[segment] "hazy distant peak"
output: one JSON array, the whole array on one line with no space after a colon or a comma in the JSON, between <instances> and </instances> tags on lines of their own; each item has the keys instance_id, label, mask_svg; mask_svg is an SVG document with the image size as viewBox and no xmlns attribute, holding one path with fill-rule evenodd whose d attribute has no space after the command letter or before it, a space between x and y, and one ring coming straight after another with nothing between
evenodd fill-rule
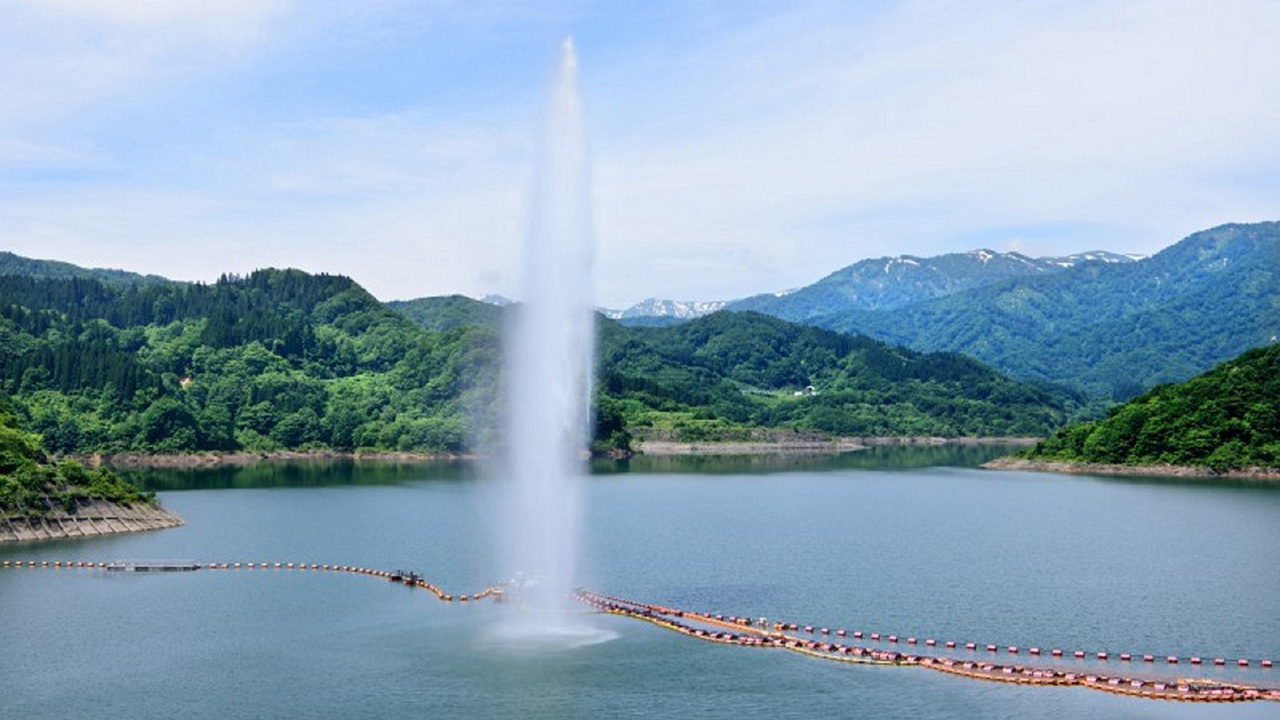
<instances>
[{"instance_id":1,"label":"hazy distant peak","mask_svg":"<svg viewBox=\"0 0 1280 720\"><path fill-rule=\"evenodd\" d=\"M618 320L636 317L656 317L686 319L704 316L722 309L728 304L723 301L682 301L648 298L623 310L601 309L607 317Z\"/></svg>"},{"instance_id":2,"label":"hazy distant peak","mask_svg":"<svg viewBox=\"0 0 1280 720\"><path fill-rule=\"evenodd\" d=\"M737 310L756 310L788 319L801 321L847 310L878 310L894 308L1012 278L1055 273L1089 262L1114 263L1132 262L1144 257L1105 251L1092 251L1062 257L1034 258L1015 251L1003 252L984 247L968 251L929 257L911 255L885 256L863 260L836 271L809 286L767 293L728 302L675 301L649 298L624 310L604 310L608 317L621 320L636 318L689 319L709 314L725 308Z\"/></svg>"},{"instance_id":3,"label":"hazy distant peak","mask_svg":"<svg viewBox=\"0 0 1280 720\"><path fill-rule=\"evenodd\" d=\"M1134 262L1146 259L1147 256L1139 254L1128 254L1116 253L1108 251L1095 250L1066 256L1050 258L1042 258L1041 260L1053 263L1062 267L1073 267L1085 262L1098 262L1115 264Z\"/></svg>"}]
</instances>

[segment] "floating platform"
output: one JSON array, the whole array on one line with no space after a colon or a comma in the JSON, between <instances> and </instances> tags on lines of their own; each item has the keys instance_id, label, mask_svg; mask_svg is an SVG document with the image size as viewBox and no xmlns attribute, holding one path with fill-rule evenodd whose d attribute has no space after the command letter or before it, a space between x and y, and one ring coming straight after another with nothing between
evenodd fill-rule
<instances>
[{"instance_id":1,"label":"floating platform","mask_svg":"<svg viewBox=\"0 0 1280 720\"><path fill-rule=\"evenodd\" d=\"M163 560L161 561L117 561L109 563L105 566L106 571L127 572L182 572L199 570L202 566L195 561L185 560Z\"/></svg>"}]
</instances>

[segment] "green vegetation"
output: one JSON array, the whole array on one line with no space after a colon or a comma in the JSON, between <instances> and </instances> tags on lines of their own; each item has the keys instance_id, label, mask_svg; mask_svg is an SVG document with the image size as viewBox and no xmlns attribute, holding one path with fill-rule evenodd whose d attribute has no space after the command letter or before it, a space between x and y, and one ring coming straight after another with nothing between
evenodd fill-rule
<instances>
[{"instance_id":1,"label":"green vegetation","mask_svg":"<svg viewBox=\"0 0 1280 720\"><path fill-rule=\"evenodd\" d=\"M808 323L842 332L857 332L922 351L946 351L967 354L1017 378L1067 384L1097 399L1124 401L1159 383L1181 382L1280 335L1280 221L1246 225L1227 225L1197 233L1143 261L1130 263L1089 263L1060 272L1010 279L895 308L859 309L837 303L830 294L797 292L776 300L766 311L786 317L788 312ZM832 299L825 315L817 308L802 305L782 307L777 303L801 303Z\"/></svg>"},{"instance_id":2,"label":"green vegetation","mask_svg":"<svg viewBox=\"0 0 1280 720\"><path fill-rule=\"evenodd\" d=\"M0 251L0 276L15 275L32 277L68 279L72 277L97 280L105 284L120 286L143 283L167 283L172 282L162 277L153 275L142 275L117 269L85 268L64 262L26 258L9 252Z\"/></svg>"},{"instance_id":3,"label":"green vegetation","mask_svg":"<svg viewBox=\"0 0 1280 720\"><path fill-rule=\"evenodd\" d=\"M93 279L0 276L0 383L14 399L27 427L41 435L50 452L170 452L328 448L458 452L473 438L472 418L485 422L494 413L498 343L493 330L473 325L432 333L384 306L348 278L266 269L242 278L225 276L213 285L161 283L110 286Z\"/></svg>"},{"instance_id":4,"label":"green vegetation","mask_svg":"<svg viewBox=\"0 0 1280 720\"><path fill-rule=\"evenodd\" d=\"M1219 470L1259 467L1280 468L1280 354L1280 344L1249 351L1198 377L1178 385L1163 385L1112 410L1106 419L1066 427L1025 454L1030 458L1118 464L1167 464L1210 467Z\"/></svg>"},{"instance_id":5,"label":"green vegetation","mask_svg":"<svg viewBox=\"0 0 1280 720\"><path fill-rule=\"evenodd\" d=\"M817 430L837 435L872 436L979 436L1042 435L1063 424L1079 401L1061 390L1014 381L969 358L951 353L919 353L866 338L792 324L759 314L724 311L675 326L654 328L626 328L610 321L601 321L599 380L603 395L626 427L674 430L682 441L747 439L751 427L775 427Z\"/></svg>"},{"instance_id":6,"label":"green vegetation","mask_svg":"<svg viewBox=\"0 0 1280 720\"><path fill-rule=\"evenodd\" d=\"M349 278L264 269L245 277L225 276L212 285L159 282L108 284L94 277L0 276L0 390L12 396L20 419L54 454L357 449L451 453L493 447L499 400L500 309L462 297L430 298L383 306ZM1043 435L1064 423L1079 408L1079 400L1059 390L1013 381L971 359L951 353L919 353L863 338L793 324L754 313L724 312L674 327L628 328L601 318L594 451L627 453L634 431L650 427L688 441L745 438L756 428L791 428L843 435Z\"/></svg>"},{"instance_id":7,"label":"green vegetation","mask_svg":"<svg viewBox=\"0 0 1280 720\"><path fill-rule=\"evenodd\" d=\"M459 295L450 296L428 297L405 301L391 301L386 303L388 307L404 315L421 327L435 331L445 331L470 326L481 326L495 329L500 326L503 308Z\"/></svg>"},{"instance_id":8,"label":"green vegetation","mask_svg":"<svg viewBox=\"0 0 1280 720\"><path fill-rule=\"evenodd\" d=\"M68 512L74 512L83 501L94 498L125 505L154 502L153 494L143 492L111 471L101 468L89 469L75 461L50 462L36 435L19 429L9 401L0 395L0 514L11 516L41 516L58 506Z\"/></svg>"}]
</instances>

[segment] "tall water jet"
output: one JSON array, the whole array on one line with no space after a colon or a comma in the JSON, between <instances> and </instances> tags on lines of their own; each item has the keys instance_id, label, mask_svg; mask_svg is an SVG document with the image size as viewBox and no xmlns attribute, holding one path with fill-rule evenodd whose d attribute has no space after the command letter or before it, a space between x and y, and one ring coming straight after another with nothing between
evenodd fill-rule
<instances>
[{"instance_id":1,"label":"tall water jet","mask_svg":"<svg viewBox=\"0 0 1280 720\"><path fill-rule=\"evenodd\" d=\"M579 486L587 470L583 452L588 446L594 346L592 270L594 252L585 128L573 40L565 39L550 97L536 159L523 256L522 302L508 327L505 346L506 372L505 450L502 467L506 508L502 521L507 570L528 579L519 593L524 607L542 612L524 613L516 635L549 638L580 635L590 630L565 611L575 578L579 527Z\"/></svg>"}]
</instances>

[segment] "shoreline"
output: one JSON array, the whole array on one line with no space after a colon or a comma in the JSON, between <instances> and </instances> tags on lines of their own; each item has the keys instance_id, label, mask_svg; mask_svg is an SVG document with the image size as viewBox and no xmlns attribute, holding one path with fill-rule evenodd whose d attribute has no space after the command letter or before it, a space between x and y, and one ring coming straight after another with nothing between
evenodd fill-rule
<instances>
[{"instance_id":1,"label":"shoreline","mask_svg":"<svg viewBox=\"0 0 1280 720\"><path fill-rule=\"evenodd\" d=\"M1280 484L1280 468L1254 468L1220 471L1200 466L1162 465L1126 465L1057 461L1035 460L1011 457L1004 457L982 464L983 469L1041 472L1081 475L1104 475L1138 477L1197 478L1209 480L1218 479L1229 479L1255 482L1263 484Z\"/></svg>"},{"instance_id":2,"label":"shoreline","mask_svg":"<svg viewBox=\"0 0 1280 720\"><path fill-rule=\"evenodd\" d=\"M350 452L327 450L303 451L267 451L211 452L156 454L134 453L71 455L66 458L77 460L91 467L103 466L118 470L175 469L208 469L222 467L235 468L276 461L315 462L345 461L352 462L401 463L428 463L478 460L480 456L467 454L437 454L381 451L375 452Z\"/></svg>"},{"instance_id":3,"label":"shoreline","mask_svg":"<svg viewBox=\"0 0 1280 720\"><path fill-rule=\"evenodd\" d=\"M642 440L634 444L636 454L654 456L713 455L808 454L830 454L861 451L876 446L1008 445L1012 447L1029 447L1037 442L1039 438L1007 437L967 437L953 438L931 437L840 437L822 440L811 438L782 440L678 442L671 440Z\"/></svg>"},{"instance_id":4,"label":"shoreline","mask_svg":"<svg viewBox=\"0 0 1280 720\"><path fill-rule=\"evenodd\" d=\"M103 466L119 470L239 468L269 462L342 462L401 463L473 462L483 459L479 454L447 453L439 454L383 451L369 452L352 452L328 450L301 451L256 451L155 454L131 453L68 455L63 458L77 460L91 467ZM687 442L664 439L637 440L633 447L633 454L655 456L707 455L826 454L860 451L872 446L900 445L923 446L952 445L1007 445L1017 447L1032 446L1039 438L1011 437L854 437L820 438L813 435L791 438L765 437L759 439Z\"/></svg>"},{"instance_id":5,"label":"shoreline","mask_svg":"<svg viewBox=\"0 0 1280 720\"><path fill-rule=\"evenodd\" d=\"M138 504L133 506L125 506L97 499L79 504L74 514L60 508L43 516L20 516L0 515L0 544L80 538L163 529L181 526L185 523L180 516L157 505Z\"/></svg>"}]
</instances>

